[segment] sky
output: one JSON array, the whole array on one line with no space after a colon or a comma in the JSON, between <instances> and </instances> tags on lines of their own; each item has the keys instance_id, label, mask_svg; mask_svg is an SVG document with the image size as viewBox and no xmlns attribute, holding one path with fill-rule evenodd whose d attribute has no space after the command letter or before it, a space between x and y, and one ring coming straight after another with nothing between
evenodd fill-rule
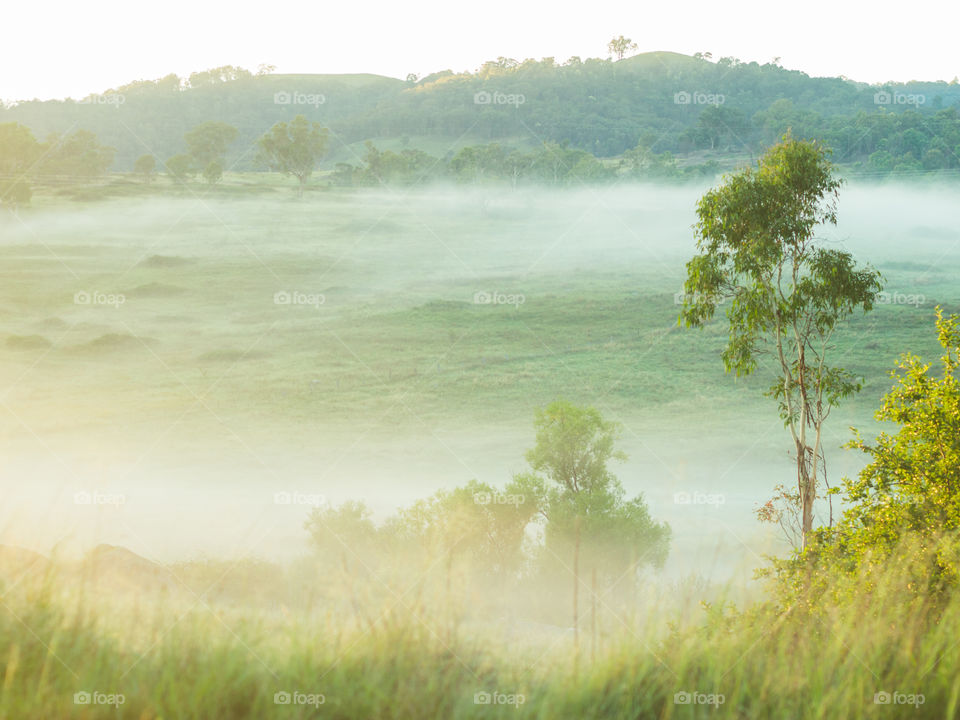
<instances>
[{"instance_id":1,"label":"sky","mask_svg":"<svg viewBox=\"0 0 960 720\"><path fill-rule=\"evenodd\" d=\"M489 0L479 5L442 0L325 3L294 0L279 5L171 0L156 5L117 0L13 3L4 9L4 35L0 50L0 100L79 98L136 80L155 79L171 73L180 75L228 64L255 70L260 63L273 64L279 73L373 73L402 78L412 72L422 76L438 70L473 71L485 61L501 56L518 59L552 57L561 62L572 56L607 57L606 42L622 33L638 44L638 51L711 52L715 59L726 55L763 64L778 56L783 66L817 76L843 76L866 82L951 79L960 74L960 53L956 53L956 29L960 24L960 3L914 2L909 9L910 23L861 3L809 0L801 4L749 0L728 2L703 1L639 3L634 0L579 4Z\"/></svg>"}]
</instances>

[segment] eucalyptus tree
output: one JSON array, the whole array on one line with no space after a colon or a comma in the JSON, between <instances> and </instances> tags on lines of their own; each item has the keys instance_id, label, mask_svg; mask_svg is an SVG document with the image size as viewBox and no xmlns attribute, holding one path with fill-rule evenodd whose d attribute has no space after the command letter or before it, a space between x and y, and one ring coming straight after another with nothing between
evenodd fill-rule
<instances>
[{"instance_id":1,"label":"eucalyptus tree","mask_svg":"<svg viewBox=\"0 0 960 720\"><path fill-rule=\"evenodd\" d=\"M825 247L815 231L824 224L837 224L836 206L841 180L834 177L826 149L817 143L795 140L788 133L759 160L756 168L747 168L728 177L720 187L708 191L698 202L695 228L698 253L687 264L684 301L678 322L689 327L703 327L714 315L719 304L728 300L729 337L721 356L726 370L743 376L754 372L764 356L772 359L778 376L767 394L778 401L781 418L790 431L796 456L797 490L801 499L803 544L807 545L813 526L813 511L822 465L822 430L831 410L862 387L859 379L845 369L829 364L838 326L855 312L870 312L882 287L880 274L869 266L858 267L851 254L837 247Z\"/></svg>"},{"instance_id":2,"label":"eucalyptus tree","mask_svg":"<svg viewBox=\"0 0 960 720\"><path fill-rule=\"evenodd\" d=\"M328 130L315 122L309 122L303 114L296 116L290 123L278 122L264 135L259 139L259 161L271 169L298 178L298 197L302 196L303 188L306 182L327 152L328 142Z\"/></svg>"}]
</instances>

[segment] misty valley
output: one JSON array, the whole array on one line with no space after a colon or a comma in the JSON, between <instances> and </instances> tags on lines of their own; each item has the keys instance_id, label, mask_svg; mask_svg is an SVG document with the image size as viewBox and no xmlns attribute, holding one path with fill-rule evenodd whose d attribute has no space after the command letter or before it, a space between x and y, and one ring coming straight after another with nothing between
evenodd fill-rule
<instances>
[{"instance_id":1,"label":"misty valley","mask_svg":"<svg viewBox=\"0 0 960 720\"><path fill-rule=\"evenodd\" d=\"M393 78L371 75L285 75L230 66L132 83L80 99L0 102L0 720L27 718L744 718L956 718L960 704L960 384L959 96L955 82L865 84L704 54L642 53L623 35L609 43L610 60L493 60L474 72Z\"/></svg>"}]
</instances>

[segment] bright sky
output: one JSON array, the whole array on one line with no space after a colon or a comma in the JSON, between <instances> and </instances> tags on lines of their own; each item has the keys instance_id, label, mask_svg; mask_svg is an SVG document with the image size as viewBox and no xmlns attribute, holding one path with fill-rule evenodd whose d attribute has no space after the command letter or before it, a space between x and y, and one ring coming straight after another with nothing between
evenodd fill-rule
<instances>
[{"instance_id":1,"label":"bright sky","mask_svg":"<svg viewBox=\"0 0 960 720\"><path fill-rule=\"evenodd\" d=\"M893 15L867 3L818 0L791 3L751 0L641 3L634 0L621 0L584 4L488 0L479 4L447 0L382 0L378 3L289 0L281 4L183 0L169 0L155 5L119 0L57 1L51 2L15 2L4 8L4 29L0 52L0 99L80 97L139 79L154 79L173 72L179 75L231 63L254 71L259 63L274 64L278 73L328 73L371 72L400 78L411 72L423 75L442 69L475 70L483 61L501 56L527 58L605 57L607 41L621 33L638 43L640 51L667 50L688 54L700 51L764 63L779 56L783 66L816 75L842 75L869 83L890 80L949 80L960 73L955 30L960 26L960 3L919 1Z\"/></svg>"}]
</instances>

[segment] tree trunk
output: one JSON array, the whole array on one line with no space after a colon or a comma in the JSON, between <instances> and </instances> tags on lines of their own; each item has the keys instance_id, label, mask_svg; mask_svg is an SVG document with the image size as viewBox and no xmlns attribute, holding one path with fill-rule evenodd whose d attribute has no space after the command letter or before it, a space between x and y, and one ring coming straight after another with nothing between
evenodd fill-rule
<instances>
[{"instance_id":1,"label":"tree trunk","mask_svg":"<svg viewBox=\"0 0 960 720\"><path fill-rule=\"evenodd\" d=\"M575 651L578 656L579 652L578 602L579 586L579 566L580 544L580 518L579 515L575 518L575 538L573 568L574 583L573 594L573 624Z\"/></svg>"},{"instance_id":2,"label":"tree trunk","mask_svg":"<svg viewBox=\"0 0 960 720\"><path fill-rule=\"evenodd\" d=\"M596 567L592 568L591 583L591 664L595 663L597 639L596 613L597 609L597 588Z\"/></svg>"},{"instance_id":3,"label":"tree trunk","mask_svg":"<svg viewBox=\"0 0 960 720\"><path fill-rule=\"evenodd\" d=\"M809 541L809 536L812 531L813 519L813 506L815 498L815 478L811 478L807 461L808 448L803 443L797 443L797 450L798 489L800 496L802 511L802 549L806 549Z\"/></svg>"}]
</instances>

